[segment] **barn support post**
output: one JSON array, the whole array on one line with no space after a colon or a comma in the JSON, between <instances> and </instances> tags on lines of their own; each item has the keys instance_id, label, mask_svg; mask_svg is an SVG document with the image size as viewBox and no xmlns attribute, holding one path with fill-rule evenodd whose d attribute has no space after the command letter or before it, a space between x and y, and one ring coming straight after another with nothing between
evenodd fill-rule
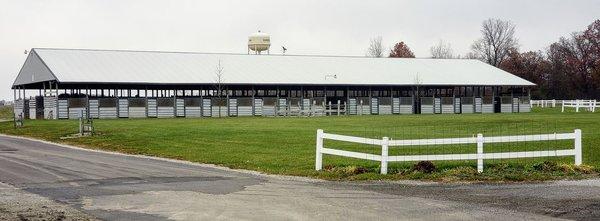
<instances>
[{"instance_id":1,"label":"barn support post","mask_svg":"<svg viewBox=\"0 0 600 221\"><path fill-rule=\"evenodd\" d=\"M251 101L252 107L252 116L255 116L255 90L253 84L251 87L252 93L251 91L251 95L252 103Z\"/></svg>"},{"instance_id":2,"label":"barn support post","mask_svg":"<svg viewBox=\"0 0 600 221\"><path fill-rule=\"evenodd\" d=\"M16 106L17 96L16 94L17 92L15 88L13 88L13 117L15 126L16 128Z\"/></svg>"},{"instance_id":3,"label":"barn support post","mask_svg":"<svg viewBox=\"0 0 600 221\"><path fill-rule=\"evenodd\" d=\"M323 110L326 111L327 109L327 88L328 87L324 86L323 90L324 94L323 92L324 99L323 106ZM324 115L325 116L327 116L327 113L325 112Z\"/></svg>"},{"instance_id":4,"label":"barn support post","mask_svg":"<svg viewBox=\"0 0 600 221\"><path fill-rule=\"evenodd\" d=\"M226 116L229 117L231 113L230 112L229 97L230 97L229 94L230 94L228 86L227 85L225 89L226 93L226 102L225 100L226 107L225 105L226 111Z\"/></svg>"},{"instance_id":5,"label":"barn support post","mask_svg":"<svg viewBox=\"0 0 600 221\"><path fill-rule=\"evenodd\" d=\"M368 96L369 98L368 102L369 106L369 113L372 114L372 108L373 110L372 103L373 103L372 100L372 88L373 87L369 86Z\"/></svg>"},{"instance_id":6,"label":"barn support post","mask_svg":"<svg viewBox=\"0 0 600 221\"><path fill-rule=\"evenodd\" d=\"M54 88L56 88L55 101L54 113L52 115L54 119L58 119L58 108L59 92L59 86L58 82L54 82L56 83L56 87Z\"/></svg>"},{"instance_id":7,"label":"barn support post","mask_svg":"<svg viewBox=\"0 0 600 221\"><path fill-rule=\"evenodd\" d=\"M346 101L344 107L345 111L345 115L349 115L348 104L349 104L350 94L350 88L348 85L346 88Z\"/></svg>"},{"instance_id":8,"label":"barn support post","mask_svg":"<svg viewBox=\"0 0 600 221\"><path fill-rule=\"evenodd\" d=\"M204 103L203 96L204 92L202 87L200 86L199 92L200 98L200 116L203 117L204 117Z\"/></svg>"}]
</instances>

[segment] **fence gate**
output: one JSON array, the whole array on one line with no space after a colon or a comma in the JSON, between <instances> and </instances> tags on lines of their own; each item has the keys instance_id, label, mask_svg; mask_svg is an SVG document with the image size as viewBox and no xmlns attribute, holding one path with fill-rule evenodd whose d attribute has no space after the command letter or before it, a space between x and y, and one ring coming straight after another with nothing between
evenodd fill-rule
<instances>
[{"instance_id":1,"label":"fence gate","mask_svg":"<svg viewBox=\"0 0 600 221\"><path fill-rule=\"evenodd\" d=\"M148 117L157 117L157 103L156 99L148 99L147 103L147 107Z\"/></svg>"},{"instance_id":2,"label":"fence gate","mask_svg":"<svg viewBox=\"0 0 600 221\"><path fill-rule=\"evenodd\" d=\"M128 100L126 99L119 99L118 102L118 117L123 118L128 118L129 116L129 112L128 107L129 109Z\"/></svg>"},{"instance_id":3,"label":"fence gate","mask_svg":"<svg viewBox=\"0 0 600 221\"><path fill-rule=\"evenodd\" d=\"M203 101L199 98L186 98L184 99L185 111L185 117L187 118L196 117L200 117L202 116L201 103Z\"/></svg>"},{"instance_id":4,"label":"fence gate","mask_svg":"<svg viewBox=\"0 0 600 221\"><path fill-rule=\"evenodd\" d=\"M514 97L512 101L512 109L513 113L518 113L519 111L519 99L518 97Z\"/></svg>"},{"instance_id":5,"label":"fence gate","mask_svg":"<svg viewBox=\"0 0 600 221\"><path fill-rule=\"evenodd\" d=\"M439 97L435 97L434 100L434 113L436 114L440 114L441 112L441 107L442 103L441 102L441 98Z\"/></svg>"},{"instance_id":6,"label":"fence gate","mask_svg":"<svg viewBox=\"0 0 600 221\"><path fill-rule=\"evenodd\" d=\"M211 99L203 99L202 102L202 116L207 117L211 117L212 115Z\"/></svg>"},{"instance_id":7,"label":"fence gate","mask_svg":"<svg viewBox=\"0 0 600 221\"><path fill-rule=\"evenodd\" d=\"M421 100L421 114L433 114L434 112L434 98L432 97L422 97Z\"/></svg>"},{"instance_id":8,"label":"fence gate","mask_svg":"<svg viewBox=\"0 0 600 221\"><path fill-rule=\"evenodd\" d=\"M311 110L311 100L307 98L303 98L305 99L302 99L302 108L301 106L302 111L301 111L303 115L309 115Z\"/></svg>"},{"instance_id":9,"label":"fence gate","mask_svg":"<svg viewBox=\"0 0 600 221\"><path fill-rule=\"evenodd\" d=\"M88 103L87 98L68 98L68 118L71 119L78 119L79 117L80 112L84 114L85 115L87 115L87 111Z\"/></svg>"},{"instance_id":10,"label":"fence gate","mask_svg":"<svg viewBox=\"0 0 600 221\"><path fill-rule=\"evenodd\" d=\"M441 102L441 113L446 114L454 113L455 111L454 102L454 98L452 97L442 97L440 98Z\"/></svg>"},{"instance_id":11,"label":"fence gate","mask_svg":"<svg viewBox=\"0 0 600 221\"><path fill-rule=\"evenodd\" d=\"M56 97L44 97L44 119L57 119L57 104Z\"/></svg>"},{"instance_id":12,"label":"fence gate","mask_svg":"<svg viewBox=\"0 0 600 221\"><path fill-rule=\"evenodd\" d=\"M36 119L36 101L35 99L31 99L27 102L29 102L29 109L25 111L29 111L29 119Z\"/></svg>"},{"instance_id":13,"label":"fence gate","mask_svg":"<svg viewBox=\"0 0 600 221\"><path fill-rule=\"evenodd\" d=\"M184 99L180 98L177 98L176 101L176 116L179 117L185 117L185 106Z\"/></svg>"},{"instance_id":14,"label":"fence gate","mask_svg":"<svg viewBox=\"0 0 600 221\"><path fill-rule=\"evenodd\" d=\"M69 115L68 108L68 100L66 99L59 99L58 104L58 118L61 119L68 119Z\"/></svg>"},{"instance_id":15,"label":"fence gate","mask_svg":"<svg viewBox=\"0 0 600 221\"><path fill-rule=\"evenodd\" d=\"M147 108L147 102L146 98L129 98L129 117L132 118L143 118L147 117L147 112L146 114Z\"/></svg>"},{"instance_id":16,"label":"fence gate","mask_svg":"<svg viewBox=\"0 0 600 221\"><path fill-rule=\"evenodd\" d=\"M462 97L461 100L461 113L474 113L474 98L472 97Z\"/></svg>"},{"instance_id":17,"label":"fence gate","mask_svg":"<svg viewBox=\"0 0 600 221\"><path fill-rule=\"evenodd\" d=\"M93 118L99 118L99 105L98 100L94 99L95 100L89 100L89 107L90 117Z\"/></svg>"},{"instance_id":18,"label":"fence gate","mask_svg":"<svg viewBox=\"0 0 600 221\"><path fill-rule=\"evenodd\" d=\"M99 109L99 118L118 118L117 111L118 102L116 98L100 98L98 99Z\"/></svg>"},{"instance_id":19,"label":"fence gate","mask_svg":"<svg viewBox=\"0 0 600 221\"><path fill-rule=\"evenodd\" d=\"M393 98L392 99L392 114L399 114L400 112L400 98L396 97L395 97Z\"/></svg>"},{"instance_id":20,"label":"fence gate","mask_svg":"<svg viewBox=\"0 0 600 221\"><path fill-rule=\"evenodd\" d=\"M157 117L160 118L170 118L175 116L174 109L174 99L172 98L167 97L163 97L161 98L157 98Z\"/></svg>"},{"instance_id":21,"label":"fence gate","mask_svg":"<svg viewBox=\"0 0 600 221\"><path fill-rule=\"evenodd\" d=\"M263 100L259 98L255 98L254 101L254 116L262 116L263 114Z\"/></svg>"},{"instance_id":22,"label":"fence gate","mask_svg":"<svg viewBox=\"0 0 600 221\"><path fill-rule=\"evenodd\" d=\"M287 115L287 107L288 109L287 103L287 99L283 98L279 98L281 99L278 99L277 110L277 115Z\"/></svg>"},{"instance_id":23,"label":"fence gate","mask_svg":"<svg viewBox=\"0 0 600 221\"><path fill-rule=\"evenodd\" d=\"M482 105L481 112L484 113L494 113L494 97L488 96L483 98L482 99Z\"/></svg>"},{"instance_id":24,"label":"fence gate","mask_svg":"<svg viewBox=\"0 0 600 221\"><path fill-rule=\"evenodd\" d=\"M412 97L400 97L399 100L399 113L402 114L413 114L414 104L413 104L414 102Z\"/></svg>"},{"instance_id":25,"label":"fence gate","mask_svg":"<svg viewBox=\"0 0 600 221\"><path fill-rule=\"evenodd\" d=\"M357 103L355 98L350 98L348 101L348 107L349 115L356 115L357 113Z\"/></svg>"},{"instance_id":26,"label":"fence gate","mask_svg":"<svg viewBox=\"0 0 600 221\"><path fill-rule=\"evenodd\" d=\"M501 113L511 113L513 112L512 108L513 106L512 101L512 97L508 96L505 96L501 97Z\"/></svg>"},{"instance_id":27,"label":"fence gate","mask_svg":"<svg viewBox=\"0 0 600 221\"><path fill-rule=\"evenodd\" d=\"M277 98L270 97L266 97L262 99L262 116L274 116L276 115L277 103Z\"/></svg>"},{"instance_id":28,"label":"fence gate","mask_svg":"<svg viewBox=\"0 0 600 221\"><path fill-rule=\"evenodd\" d=\"M481 97L477 97L474 99L475 103L474 112L477 113L482 113L482 106L483 102Z\"/></svg>"},{"instance_id":29,"label":"fence gate","mask_svg":"<svg viewBox=\"0 0 600 221\"><path fill-rule=\"evenodd\" d=\"M390 97L381 97L378 99L379 107L379 114L383 115L392 114L392 98Z\"/></svg>"},{"instance_id":30,"label":"fence gate","mask_svg":"<svg viewBox=\"0 0 600 221\"><path fill-rule=\"evenodd\" d=\"M519 108L519 112L530 112L531 110L530 102L531 102L529 97L525 96L524 96L520 98Z\"/></svg>"},{"instance_id":31,"label":"fence gate","mask_svg":"<svg viewBox=\"0 0 600 221\"><path fill-rule=\"evenodd\" d=\"M237 98L237 116L252 116L253 114L252 109L253 111L253 99L251 98L246 98Z\"/></svg>"},{"instance_id":32,"label":"fence gate","mask_svg":"<svg viewBox=\"0 0 600 221\"><path fill-rule=\"evenodd\" d=\"M459 97L455 97L454 100L454 113L460 114L461 112L461 98Z\"/></svg>"},{"instance_id":33,"label":"fence gate","mask_svg":"<svg viewBox=\"0 0 600 221\"><path fill-rule=\"evenodd\" d=\"M230 98L228 101L228 110L229 116L238 116L238 103L237 99L233 98Z\"/></svg>"},{"instance_id":34,"label":"fence gate","mask_svg":"<svg viewBox=\"0 0 600 221\"><path fill-rule=\"evenodd\" d=\"M371 114L375 114L373 115L379 114L379 99L374 97L375 98L371 98Z\"/></svg>"}]
</instances>

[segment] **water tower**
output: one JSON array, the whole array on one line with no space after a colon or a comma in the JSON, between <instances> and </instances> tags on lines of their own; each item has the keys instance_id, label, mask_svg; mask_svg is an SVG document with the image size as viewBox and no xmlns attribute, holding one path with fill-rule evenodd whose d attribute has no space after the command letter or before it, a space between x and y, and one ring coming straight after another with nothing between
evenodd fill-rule
<instances>
[{"instance_id":1,"label":"water tower","mask_svg":"<svg viewBox=\"0 0 600 221\"><path fill-rule=\"evenodd\" d=\"M270 37L267 33L263 33L259 30L258 32L250 35L248 39L248 54L250 54L250 50L254 52L256 54L261 54L261 52L266 51L267 51L267 55L269 53L270 43Z\"/></svg>"}]
</instances>

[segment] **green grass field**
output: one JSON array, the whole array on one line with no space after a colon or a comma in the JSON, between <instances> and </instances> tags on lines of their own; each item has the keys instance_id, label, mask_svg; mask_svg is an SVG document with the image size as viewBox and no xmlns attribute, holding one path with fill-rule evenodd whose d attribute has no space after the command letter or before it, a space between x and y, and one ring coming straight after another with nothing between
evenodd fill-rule
<instances>
[{"instance_id":1,"label":"green grass field","mask_svg":"<svg viewBox=\"0 0 600 221\"><path fill-rule=\"evenodd\" d=\"M316 130L320 128L331 133L376 138L386 136L395 139L471 137L480 132L485 136L572 132L576 127L583 130L584 164L600 168L600 113L560 113L560 108L550 109L536 109L531 113L507 114L423 115L350 116L309 118L303 117L247 117L187 119L130 119L94 120L97 136L71 139L60 139L77 132L78 122L73 120L27 120L23 128L14 129L11 122L0 122L0 133L25 136L91 148L179 159L196 162L215 164L235 168L254 170L272 174L298 175L330 179L392 179L473 180L541 180L564 177L580 177L582 173L573 173L573 168L537 172L541 162L549 160L560 164L573 162L573 157L485 161L486 171L482 174L473 174L475 161L434 162L438 168L434 174L425 174L411 170L413 163L390 163L389 175L377 175L379 163L325 155L324 161L327 171L314 172ZM541 142L490 144L485 145L485 152L558 149L572 148L573 141L545 141ZM390 155L409 154L459 153L476 153L476 145L462 145L440 146L431 145L407 148L390 148ZM350 150L379 154L379 147L375 146L326 141L324 146Z\"/></svg>"}]
</instances>

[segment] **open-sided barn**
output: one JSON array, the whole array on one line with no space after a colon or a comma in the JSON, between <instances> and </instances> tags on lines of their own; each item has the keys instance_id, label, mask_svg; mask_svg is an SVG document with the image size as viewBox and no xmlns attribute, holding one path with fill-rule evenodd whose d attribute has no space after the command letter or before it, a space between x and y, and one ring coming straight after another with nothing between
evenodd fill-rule
<instances>
[{"instance_id":1,"label":"open-sided barn","mask_svg":"<svg viewBox=\"0 0 600 221\"><path fill-rule=\"evenodd\" d=\"M529 112L529 87L535 84L477 60L461 59L377 58L330 56L263 55L200 53L100 50L64 49L48 49L36 48L31 50L13 85L15 100L15 113L30 118L65 119L77 117L81 111L95 118L257 116L314 116L323 115L476 113Z\"/></svg>"}]
</instances>

